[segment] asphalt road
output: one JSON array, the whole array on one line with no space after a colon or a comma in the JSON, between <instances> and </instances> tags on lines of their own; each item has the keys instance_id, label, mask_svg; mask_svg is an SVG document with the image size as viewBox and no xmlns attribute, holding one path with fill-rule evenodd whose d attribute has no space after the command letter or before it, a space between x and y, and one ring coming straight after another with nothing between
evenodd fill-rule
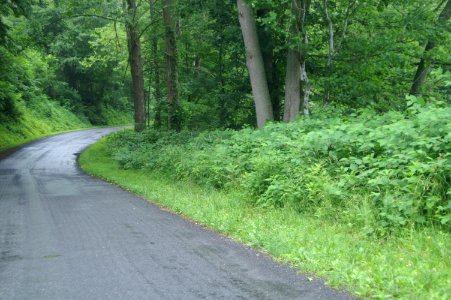
<instances>
[{"instance_id":1,"label":"asphalt road","mask_svg":"<svg viewBox=\"0 0 451 300\"><path fill-rule=\"evenodd\" d=\"M87 146L116 129L95 129L64 134L47 138L31 143L0 160L0 299L220 299L350 299L347 294L327 288L321 281L308 279L286 266L276 263L269 257L196 225L149 203L112 185L86 175L78 167L76 161L77 154Z\"/></svg>"}]
</instances>

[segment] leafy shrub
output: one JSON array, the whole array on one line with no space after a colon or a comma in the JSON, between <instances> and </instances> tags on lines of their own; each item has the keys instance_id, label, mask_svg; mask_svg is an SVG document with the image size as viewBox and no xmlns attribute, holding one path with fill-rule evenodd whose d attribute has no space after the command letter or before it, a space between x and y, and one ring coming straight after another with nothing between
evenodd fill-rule
<instances>
[{"instance_id":1,"label":"leafy shrub","mask_svg":"<svg viewBox=\"0 0 451 300\"><path fill-rule=\"evenodd\" d=\"M109 139L111 155L125 168L138 168L156 170L166 173L176 179L188 178L202 185L208 185L218 188L240 188L248 195L252 205L272 208L289 207L303 213L340 220L361 228L370 234L384 236L403 227L437 225L449 230L451 226L451 191L450 187L451 161L450 153L451 143L451 108L424 104L421 99L409 98L407 113L394 112L378 115L369 110L362 110L343 117L332 117L327 113L288 124L269 124L262 130L244 129L240 131L207 131L199 134L188 132L176 133L151 130L140 133L125 131L116 134Z\"/></svg>"}]
</instances>

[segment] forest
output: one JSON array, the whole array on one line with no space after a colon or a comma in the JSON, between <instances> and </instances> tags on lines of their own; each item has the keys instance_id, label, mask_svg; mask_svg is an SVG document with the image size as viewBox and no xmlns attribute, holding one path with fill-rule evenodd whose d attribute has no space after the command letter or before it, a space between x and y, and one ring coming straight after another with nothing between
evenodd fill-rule
<instances>
[{"instance_id":1,"label":"forest","mask_svg":"<svg viewBox=\"0 0 451 300\"><path fill-rule=\"evenodd\" d=\"M345 287L358 296L384 299L399 298L445 299L450 296L451 190L451 0L77 0L8 0L0 2L0 150L51 133L95 126L133 125L134 129L119 131L92 148L80 162L86 171L157 200L161 195L147 193L143 185L159 185L175 183L227 196L226 204L211 204L220 208L213 210L191 199L185 203L163 203L171 209L328 279L336 287ZM237 208L250 214L280 213L273 228L285 228L286 235L291 232L284 219L299 218L334 228L366 243L362 247L393 254L391 259L337 257L335 261L323 260L323 250L311 249L311 258L292 243L283 251L280 231L258 237L259 225L239 227L240 217L234 215ZM400 265L388 275L387 269L396 265L402 251L409 252L415 272ZM337 261L341 271L329 266ZM346 269L351 263L357 271Z\"/></svg>"},{"instance_id":2,"label":"forest","mask_svg":"<svg viewBox=\"0 0 451 300\"><path fill-rule=\"evenodd\" d=\"M52 1L8 0L1 3L0 44L1 48L1 123L17 120L23 106L46 110L39 104L49 100L58 104L84 121L96 125L105 125L117 118L112 112L128 113L133 107L137 132L147 127L197 131L219 128L239 129L248 126L262 127L266 121L294 121L300 113L305 116L319 114L326 108L337 108L337 117L343 110L348 115L359 109L372 109L378 114L390 111L406 111L409 101L406 96L418 98L418 102L436 103L449 100L449 29L450 5L448 1L394 0L293 1L285 0L264 0L245 2L211 0L203 1Z\"/></svg>"}]
</instances>

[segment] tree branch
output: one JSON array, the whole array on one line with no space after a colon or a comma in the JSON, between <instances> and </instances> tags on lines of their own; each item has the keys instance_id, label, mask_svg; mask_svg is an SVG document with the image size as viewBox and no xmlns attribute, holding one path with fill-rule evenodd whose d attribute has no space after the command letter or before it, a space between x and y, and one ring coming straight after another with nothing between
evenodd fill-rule
<instances>
[{"instance_id":1,"label":"tree branch","mask_svg":"<svg viewBox=\"0 0 451 300\"><path fill-rule=\"evenodd\" d=\"M99 18L111 21L123 23L122 21L117 20L117 18L113 18L106 16L91 14L83 14L79 15L67 16L70 18L87 17L92 17Z\"/></svg>"}]
</instances>

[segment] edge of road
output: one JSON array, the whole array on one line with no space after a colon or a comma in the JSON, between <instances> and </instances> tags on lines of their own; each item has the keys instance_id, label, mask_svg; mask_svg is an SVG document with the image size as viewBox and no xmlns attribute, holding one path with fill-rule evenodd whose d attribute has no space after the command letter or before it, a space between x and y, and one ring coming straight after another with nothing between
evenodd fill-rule
<instances>
[{"instance_id":1,"label":"edge of road","mask_svg":"<svg viewBox=\"0 0 451 300\"><path fill-rule=\"evenodd\" d=\"M5 158L19 150L40 140L56 135L64 133L65 132L57 132L59 133L55 133L47 135L28 141L18 145L6 148L2 150L0 150L0 160L4 159Z\"/></svg>"},{"instance_id":2,"label":"edge of road","mask_svg":"<svg viewBox=\"0 0 451 300\"><path fill-rule=\"evenodd\" d=\"M55 132L43 135L24 142L20 144L2 149L0 147L0 160L1 160L9 156L19 150L36 142L50 137L55 136L62 134L80 131L84 131L89 130L107 128L127 128L131 126L132 125L126 125L124 126L96 126L84 128L75 129ZM80 153L84 151L87 147L80 152Z\"/></svg>"},{"instance_id":3,"label":"edge of road","mask_svg":"<svg viewBox=\"0 0 451 300\"><path fill-rule=\"evenodd\" d=\"M94 179L99 180L116 187L134 196L147 204L157 208L163 212L171 215L176 218L180 218L191 224L236 244L253 252L258 256L263 256L284 268L286 268L301 276L305 277L310 281L314 281L319 284L324 288L333 290L352 299L356 299L354 295L350 294L346 289L340 288L335 288L328 286L323 278L313 273L307 272L303 272L288 263L279 261L269 253L261 249L247 245L231 236L217 231L205 224L200 223L193 220L181 213L176 212L165 206L131 191L120 185L100 176L95 176L90 174L83 170L80 164L80 155L97 142L87 145L78 151L80 152L75 156L76 167L81 173ZM126 128L130 126L106 126L104 127L93 127L56 132L36 138L15 146L0 150L0 161L8 157L17 151L51 137L73 132L94 130L99 129L117 129L104 135L103 138L119 130Z\"/></svg>"},{"instance_id":4,"label":"edge of road","mask_svg":"<svg viewBox=\"0 0 451 300\"><path fill-rule=\"evenodd\" d=\"M297 274L305 277L310 281L315 281L320 284L325 288L333 290L340 294L345 295L351 299L358 299L355 295L349 292L345 287L339 288L329 286L324 278L312 272L304 272L296 268L288 262L280 261L274 256L262 249L250 246L232 236L216 230L205 224L196 221L192 219L180 212L177 212L151 199L147 198L132 191L119 184L104 177L91 174L87 172L81 167L80 160L80 155L90 147L98 142L110 134L108 134L97 141L93 144L87 146L80 150L80 152L76 156L76 168L85 175L95 179L99 180L116 187L132 195L148 204L156 207L163 212L167 213L175 217L183 219L183 220L221 237L227 239L232 242L238 244L242 247L255 252L257 256L263 256L277 264L283 267L288 268Z\"/></svg>"}]
</instances>

